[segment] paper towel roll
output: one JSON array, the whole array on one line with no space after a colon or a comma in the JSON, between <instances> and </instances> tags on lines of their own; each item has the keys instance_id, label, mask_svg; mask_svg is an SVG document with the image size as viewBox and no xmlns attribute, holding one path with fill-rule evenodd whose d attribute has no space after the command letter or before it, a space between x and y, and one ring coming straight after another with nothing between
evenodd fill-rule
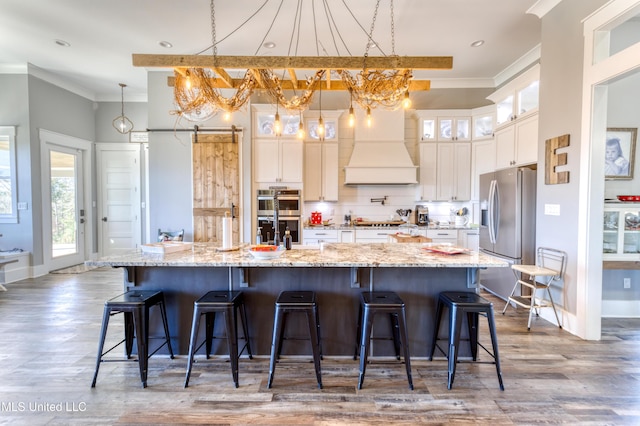
<instances>
[{"instance_id":1,"label":"paper towel roll","mask_svg":"<svg viewBox=\"0 0 640 426\"><path fill-rule=\"evenodd\" d=\"M232 247L232 218L229 216L225 216L222 220L222 249L228 249Z\"/></svg>"}]
</instances>

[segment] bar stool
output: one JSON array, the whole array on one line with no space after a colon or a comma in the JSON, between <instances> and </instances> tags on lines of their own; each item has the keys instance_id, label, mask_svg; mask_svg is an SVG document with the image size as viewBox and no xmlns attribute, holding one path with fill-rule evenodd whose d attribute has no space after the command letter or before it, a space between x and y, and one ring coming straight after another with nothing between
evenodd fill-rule
<instances>
[{"instance_id":1,"label":"bar stool","mask_svg":"<svg viewBox=\"0 0 640 426\"><path fill-rule=\"evenodd\" d=\"M460 333L464 314L466 314L469 331L469 339L473 362L477 360L478 345L494 358L490 363L495 364L501 391L504 389L499 357L497 337L494 318L493 303L472 292L441 292L439 296L436 310L435 327L428 359L431 361L436 347L448 358L448 389L451 389L454 379L460 344ZM489 352L478 340L478 317L480 313L487 317L492 343L493 353ZM444 308L449 308L449 332L448 339L449 347L448 352L443 351L437 344L439 330Z\"/></svg>"},{"instance_id":2,"label":"bar stool","mask_svg":"<svg viewBox=\"0 0 640 426\"><path fill-rule=\"evenodd\" d=\"M322 357L319 317L315 291L282 291L277 298L275 305L275 314L271 350L269 374L267 387L271 388L275 369L276 361L280 357L283 340L293 338L284 338L284 332L286 320L289 313L301 313L306 314L313 357L318 386L322 390L321 369L320 361Z\"/></svg>"},{"instance_id":3,"label":"bar stool","mask_svg":"<svg viewBox=\"0 0 640 426\"><path fill-rule=\"evenodd\" d=\"M191 372L195 354L206 343L205 350L206 356L209 360L212 347L213 333L216 313L223 313L233 380L237 389L239 387L238 378L238 359L246 347L250 359L253 359L249 340L248 325L244 303L243 293L239 291L210 291L194 302L194 310L190 338L189 357L184 387L188 387ZM237 314L240 309L245 345L238 354ZM196 347L201 315L205 315L205 339L200 345Z\"/></svg>"},{"instance_id":4,"label":"bar stool","mask_svg":"<svg viewBox=\"0 0 640 426\"><path fill-rule=\"evenodd\" d=\"M130 361L135 334L138 355L136 360L139 364L140 376L143 388L147 388L148 359L166 344L172 360L174 356L171 345L163 292L154 290L132 290L106 301L104 307L101 333L95 371L91 387L95 387L99 369L101 362ZM152 306L159 306L165 334L163 343L151 353L149 353L149 339L154 337L149 337L149 311ZM103 352L108 325L110 317L120 313L124 313L125 338L107 351ZM103 360L103 356L124 342L125 344L127 359L109 360Z\"/></svg>"},{"instance_id":5,"label":"bar stool","mask_svg":"<svg viewBox=\"0 0 640 426\"><path fill-rule=\"evenodd\" d=\"M404 360L406 367L407 376L410 390L413 390L413 388L407 332L406 321L405 305L403 301L395 292L385 291L361 292L358 320L356 349L353 360L357 359L358 351L360 354L360 363L358 389L362 389L369 352L370 341L375 338L371 336L373 323L375 315L379 313L388 314L391 322L391 326L393 333L393 339L396 358L400 361L400 346L402 345L404 352Z\"/></svg>"}]
</instances>

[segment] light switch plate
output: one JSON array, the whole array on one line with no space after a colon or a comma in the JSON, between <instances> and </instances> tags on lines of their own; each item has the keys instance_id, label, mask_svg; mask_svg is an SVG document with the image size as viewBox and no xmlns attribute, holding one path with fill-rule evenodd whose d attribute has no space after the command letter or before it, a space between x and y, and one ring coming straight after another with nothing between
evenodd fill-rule
<instances>
[{"instance_id":1,"label":"light switch plate","mask_svg":"<svg viewBox=\"0 0 640 426\"><path fill-rule=\"evenodd\" d=\"M544 213L546 215L559 216L560 214L560 205L556 204L545 204Z\"/></svg>"},{"instance_id":2,"label":"light switch plate","mask_svg":"<svg viewBox=\"0 0 640 426\"><path fill-rule=\"evenodd\" d=\"M28 208L28 203L26 202L18 202L17 205L17 209L20 210L27 210Z\"/></svg>"}]
</instances>

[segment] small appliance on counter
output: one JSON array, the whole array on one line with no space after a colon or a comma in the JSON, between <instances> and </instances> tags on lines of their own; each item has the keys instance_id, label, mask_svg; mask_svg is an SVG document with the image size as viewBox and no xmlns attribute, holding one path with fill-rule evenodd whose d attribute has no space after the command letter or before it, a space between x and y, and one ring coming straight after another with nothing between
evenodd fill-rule
<instances>
[{"instance_id":1,"label":"small appliance on counter","mask_svg":"<svg viewBox=\"0 0 640 426\"><path fill-rule=\"evenodd\" d=\"M420 226L428 226L429 224L429 214L428 207L424 206L417 205L415 210L416 218L416 224Z\"/></svg>"}]
</instances>

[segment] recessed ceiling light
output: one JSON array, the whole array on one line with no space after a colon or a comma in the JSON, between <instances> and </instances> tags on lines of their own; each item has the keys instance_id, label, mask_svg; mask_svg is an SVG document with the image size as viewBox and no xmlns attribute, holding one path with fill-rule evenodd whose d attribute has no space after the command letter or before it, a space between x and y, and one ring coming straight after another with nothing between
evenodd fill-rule
<instances>
[{"instance_id":1,"label":"recessed ceiling light","mask_svg":"<svg viewBox=\"0 0 640 426\"><path fill-rule=\"evenodd\" d=\"M470 46L473 47L477 47L481 46L486 42L483 40L479 40L472 42Z\"/></svg>"},{"instance_id":2,"label":"recessed ceiling light","mask_svg":"<svg viewBox=\"0 0 640 426\"><path fill-rule=\"evenodd\" d=\"M71 46L69 42L60 39L56 39L55 42L58 45L64 47L69 47Z\"/></svg>"},{"instance_id":3,"label":"recessed ceiling light","mask_svg":"<svg viewBox=\"0 0 640 426\"><path fill-rule=\"evenodd\" d=\"M173 47L172 43L171 43L167 41L160 41L159 44L162 47L167 48L171 48Z\"/></svg>"},{"instance_id":4,"label":"recessed ceiling light","mask_svg":"<svg viewBox=\"0 0 640 426\"><path fill-rule=\"evenodd\" d=\"M277 45L274 42L270 41L269 42L265 42L263 45L263 47L270 49L274 48Z\"/></svg>"}]
</instances>

